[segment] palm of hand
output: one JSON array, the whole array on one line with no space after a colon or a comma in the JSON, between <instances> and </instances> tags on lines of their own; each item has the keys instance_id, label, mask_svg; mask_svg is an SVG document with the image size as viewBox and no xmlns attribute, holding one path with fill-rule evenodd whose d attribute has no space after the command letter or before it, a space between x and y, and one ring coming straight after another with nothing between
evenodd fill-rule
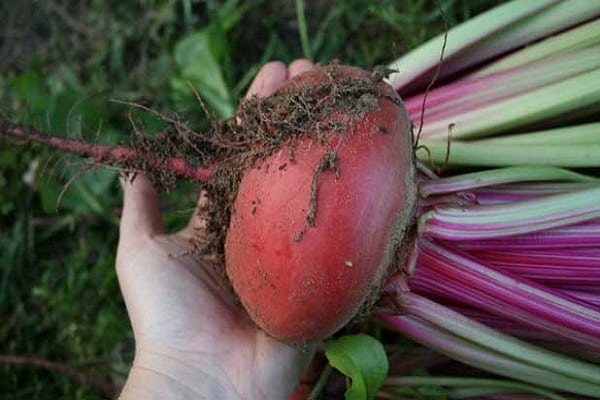
<instances>
[{"instance_id":1,"label":"palm of hand","mask_svg":"<svg viewBox=\"0 0 600 400\"><path fill-rule=\"evenodd\" d=\"M141 246L124 253L126 260L135 260L135 263L119 262L119 280L129 282L123 289L136 338L136 367L150 369L157 373L185 383L189 390L196 394L203 393L208 381L212 385L211 393L218 398L284 398L290 390L289 382L296 382L311 354L309 350L295 349L267 336L255 327L242 310L235 306L227 288L216 282L210 271L210 263L184 255L190 244L182 233L170 236L162 235L146 238ZM274 375L279 375L274 381Z\"/></svg>"},{"instance_id":2,"label":"palm of hand","mask_svg":"<svg viewBox=\"0 0 600 400\"><path fill-rule=\"evenodd\" d=\"M173 394L183 397L238 398L285 398L290 394L312 355L310 350L291 347L267 336L250 321L244 311L235 304L233 296L221 278L221 267L197 256L190 255L190 239L202 223L196 216L182 232L171 235L163 234L157 195L148 180L139 175L135 180L124 184L125 197L120 240L117 256L117 271L136 340L136 357L132 371L122 397L126 398L128 390L139 386L141 379L150 385L146 390L157 392L159 383L167 385ZM289 72L281 63L272 63L264 67L250 90L251 94L268 95L293 73L291 65ZM305 63L296 69L308 68L309 64Z\"/></svg>"}]
</instances>

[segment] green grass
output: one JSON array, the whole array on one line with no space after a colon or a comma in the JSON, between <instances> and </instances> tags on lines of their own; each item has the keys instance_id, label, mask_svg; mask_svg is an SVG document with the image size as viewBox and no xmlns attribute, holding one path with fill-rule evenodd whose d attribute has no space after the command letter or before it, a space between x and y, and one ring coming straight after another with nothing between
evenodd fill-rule
<instances>
[{"instance_id":1,"label":"green grass","mask_svg":"<svg viewBox=\"0 0 600 400\"><path fill-rule=\"evenodd\" d=\"M10 0L0 3L0 110L13 121L26 122L48 132L113 143L124 138L132 131L128 116L132 109L112 99L139 103L169 115L175 112L198 128L208 124L185 81L192 81L206 100L215 116L230 115L259 66L272 58L288 62L307 54L322 63L335 59L366 68L386 63L441 31L443 25L435 1L347 0L333 7L326 1L199 1L195 0L81 1L51 1L39 2ZM20 147L2 137L0 145L0 354L37 357L63 363L93 377L121 385L126 377L133 350L132 336L114 271L120 201L116 173L86 166L79 161L36 147ZM106 399L98 389L76 381L64 374L31 366L0 365L0 391L2 399ZM189 216L195 190L187 185L163 198L167 225L174 229L183 224ZM441 0L450 27L500 1ZM144 112L132 111L147 133L161 129L161 122ZM296 5L304 6L305 22L297 20ZM35 179L23 182L28 171ZM300 26L305 28L306 35L302 38Z\"/></svg>"}]
</instances>

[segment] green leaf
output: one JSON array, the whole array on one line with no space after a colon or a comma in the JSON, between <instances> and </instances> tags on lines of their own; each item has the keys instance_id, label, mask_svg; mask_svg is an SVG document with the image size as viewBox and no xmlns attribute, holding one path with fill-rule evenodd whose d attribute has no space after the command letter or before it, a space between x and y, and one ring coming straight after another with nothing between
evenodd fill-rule
<instances>
[{"instance_id":1,"label":"green leaf","mask_svg":"<svg viewBox=\"0 0 600 400\"><path fill-rule=\"evenodd\" d=\"M181 95L192 96L192 89L186 83L190 82L198 91L204 100L214 108L221 117L228 117L233 114L234 108L229 89L225 81L220 61L211 50L211 34L212 30L208 27L185 37L176 45L174 57L179 70L179 77L173 78L172 87Z\"/></svg>"},{"instance_id":2,"label":"green leaf","mask_svg":"<svg viewBox=\"0 0 600 400\"><path fill-rule=\"evenodd\" d=\"M94 169L81 174L77 168L73 168L66 173L68 178L73 180L68 184L48 179L44 179L40 180L40 192L41 204L44 211L49 214L55 214L58 207L63 210L74 212L80 214L88 214L90 213L105 216L111 216L107 209L107 195L111 186L115 184L117 174L115 171L102 169Z\"/></svg>"},{"instance_id":3,"label":"green leaf","mask_svg":"<svg viewBox=\"0 0 600 400\"><path fill-rule=\"evenodd\" d=\"M44 110L47 104L47 96L44 90L44 83L39 73L35 71L28 71L19 75L10 83L10 87L19 98L24 100L29 112L40 112Z\"/></svg>"},{"instance_id":4,"label":"green leaf","mask_svg":"<svg viewBox=\"0 0 600 400\"><path fill-rule=\"evenodd\" d=\"M326 344L325 354L331 365L352 380L352 385L346 392L344 397L348 400L360 400L373 399L382 384L388 372L388 362L386 354L382 345L379 341L370 336L363 334L347 335L334 340L328 341Z\"/></svg>"},{"instance_id":5,"label":"green leaf","mask_svg":"<svg viewBox=\"0 0 600 400\"><path fill-rule=\"evenodd\" d=\"M66 134L71 135L95 134L102 125L107 116L107 109L106 102L96 101L93 98L75 90L67 89L58 92L49 97L46 107L43 114L47 123L49 132L62 135Z\"/></svg>"}]
</instances>

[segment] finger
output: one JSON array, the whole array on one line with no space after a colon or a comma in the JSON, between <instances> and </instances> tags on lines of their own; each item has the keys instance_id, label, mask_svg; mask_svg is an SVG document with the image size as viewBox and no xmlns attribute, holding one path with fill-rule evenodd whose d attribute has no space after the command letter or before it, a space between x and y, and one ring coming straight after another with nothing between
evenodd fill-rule
<instances>
[{"instance_id":1,"label":"finger","mask_svg":"<svg viewBox=\"0 0 600 400\"><path fill-rule=\"evenodd\" d=\"M279 61L273 61L264 65L260 70L250 86L246 95L246 98L250 97L254 95L261 97L265 97L270 95L276 91L280 87L282 83L286 81L288 72L285 64Z\"/></svg>"},{"instance_id":2,"label":"finger","mask_svg":"<svg viewBox=\"0 0 600 400\"><path fill-rule=\"evenodd\" d=\"M120 226L120 233L119 246L134 246L146 238L163 232L163 226L160 211L158 194L148 179L142 174L138 174L132 179L126 178L121 181L124 192L124 202Z\"/></svg>"},{"instance_id":3,"label":"finger","mask_svg":"<svg viewBox=\"0 0 600 400\"><path fill-rule=\"evenodd\" d=\"M180 235L187 239L194 239L201 240L205 239L209 218L210 204L207 190L202 189L199 193L195 210L193 215L188 224L184 229L180 231Z\"/></svg>"},{"instance_id":4,"label":"finger","mask_svg":"<svg viewBox=\"0 0 600 400\"><path fill-rule=\"evenodd\" d=\"M304 72L308 71L314 67L314 64L310 60L304 59L298 59L293 61L288 68L288 79L292 78Z\"/></svg>"}]
</instances>

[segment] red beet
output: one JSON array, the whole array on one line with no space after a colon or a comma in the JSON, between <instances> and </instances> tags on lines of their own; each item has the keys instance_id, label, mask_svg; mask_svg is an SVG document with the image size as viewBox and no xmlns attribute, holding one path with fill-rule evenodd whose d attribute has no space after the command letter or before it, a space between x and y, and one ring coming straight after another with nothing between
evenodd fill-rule
<instances>
[{"instance_id":1,"label":"red beet","mask_svg":"<svg viewBox=\"0 0 600 400\"><path fill-rule=\"evenodd\" d=\"M365 109L356 113L348 110L334 110L321 125L338 127L297 139L293 143L293 159L287 145L260 162L258 167L249 169L242 178L234 205L225 245L225 257L228 277L252 319L270 335L288 342L303 343L321 340L333 334L362 311L367 311L379 294L383 279L388 275L394 256L407 239L407 230L413 221L416 194L409 121L406 111L392 88L378 80L375 93L360 97ZM357 78L364 82L370 78L370 73L351 67L336 66L333 75L327 67L317 67L293 80L280 91L293 87L314 87L332 79L338 81L349 78Z\"/></svg>"}]
</instances>

